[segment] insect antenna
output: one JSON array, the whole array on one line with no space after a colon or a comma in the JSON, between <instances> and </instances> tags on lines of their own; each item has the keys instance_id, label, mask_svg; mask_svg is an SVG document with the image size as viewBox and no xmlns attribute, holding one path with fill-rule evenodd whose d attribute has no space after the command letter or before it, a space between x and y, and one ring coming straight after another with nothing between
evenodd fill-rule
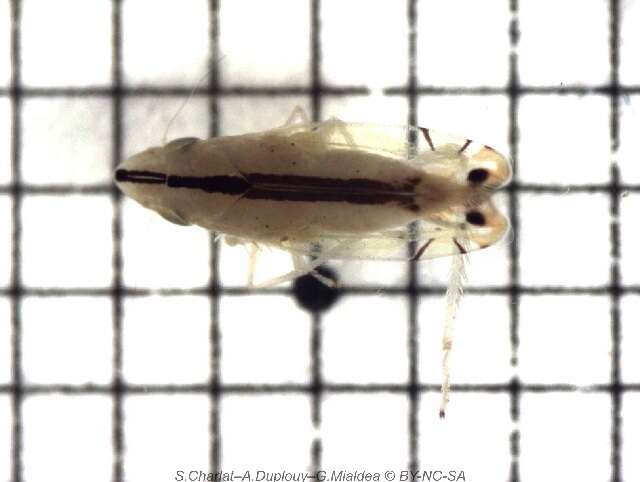
<instances>
[{"instance_id":1,"label":"insect antenna","mask_svg":"<svg viewBox=\"0 0 640 482\"><path fill-rule=\"evenodd\" d=\"M190 101L196 92L202 85L207 77L211 72L212 68L210 66L205 73L201 77L191 91L187 97L182 103L178 109L173 115L169 121L165 129L162 139L162 146L165 146L167 143L167 139L170 129L175 121L189 101ZM216 62L220 62L225 56L221 56Z\"/></svg>"}]
</instances>

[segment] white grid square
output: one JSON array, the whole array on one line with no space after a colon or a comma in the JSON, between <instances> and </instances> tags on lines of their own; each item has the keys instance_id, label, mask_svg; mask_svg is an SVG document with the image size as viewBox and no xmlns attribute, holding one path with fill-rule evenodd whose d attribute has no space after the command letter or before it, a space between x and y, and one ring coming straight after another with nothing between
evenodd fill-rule
<instances>
[{"instance_id":1,"label":"white grid square","mask_svg":"<svg viewBox=\"0 0 640 482\"><path fill-rule=\"evenodd\" d=\"M12 209L12 199L8 196L4 195L0 195L0 287L5 287L9 285L11 277L12 261L12 226L13 222Z\"/></svg>"},{"instance_id":2,"label":"white grid square","mask_svg":"<svg viewBox=\"0 0 640 482\"><path fill-rule=\"evenodd\" d=\"M220 135L238 135L262 131L283 125L288 119L295 107L302 107L306 113L310 113L310 103L306 97L296 96L269 97L265 96L226 96L220 99Z\"/></svg>"},{"instance_id":3,"label":"white grid square","mask_svg":"<svg viewBox=\"0 0 640 482\"><path fill-rule=\"evenodd\" d=\"M220 22L219 53L225 57L221 60L221 73L222 85L227 86L233 85L252 86L292 85L299 86L309 84L310 46L309 40L310 20L310 3L296 0L279 0L275 2L257 2L249 0L233 0L220 3Z\"/></svg>"},{"instance_id":4,"label":"white grid square","mask_svg":"<svg viewBox=\"0 0 640 482\"><path fill-rule=\"evenodd\" d=\"M490 146L508 157L509 109L508 99L503 96L491 95L481 96L459 95L451 95L431 96L430 95L418 97L417 116L418 120L417 125L456 136L465 137Z\"/></svg>"},{"instance_id":5,"label":"white grid square","mask_svg":"<svg viewBox=\"0 0 640 482\"><path fill-rule=\"evenodd\" d=\"M551 472L554 480L609 480L611 472L610 458L611 422L610 395L601 393L524 393L521 398L520 423L520 473L525 475L531 480L548 480Z\"/></svg>"},{"instance_id":6,"label":"white grid square","mask_svg":"<svg viewBox=\"0 0 640 482\"><path fill-rule=\"evenodd\" d=\"M224 297L220 300L219 319L221 342L221 376L223 383L257 384L274 383L309 383L310 354L310 335L311 329L309 315L296 307L293 300L288 296L273 295L275 296L252 296Z\"/></svg>"},{"instance_id":7,"label":"white grid square","mask_svg":"<svg viewBox=\"0 0 640 482\"><path fill-rule=\"evenodd\" d=\"M640 71L637 64L638 46L640 43L640 33L637 26L640 22L640 3L633 0L624 0L619 3L620 7L620 50L619 54L620 58L619 76L621 84L640 84Z\"/></svg>"},{"instance_id":8,"label":"white grid square","mask_svg":"<svg viewBox=\"0 0 640 482\"><path fill-rule=\"evenodd\" d=\"M333 260L327 264L336 271L341 286L347 288L356 286L371 285L393 288L404 288L408 282L408 262L399 260Z\"/></svg>"},{"instance_id":9,"label":"white grid square","mask_svg":"<svg viewBox=\"0 0 640 482\"><path fill-rule=\"evenodd\" d=\"M122 273L125 285L133 287L164 288L191 288L204 286L209 282L210 269L209 235L200 228L177 226L166 221L153 211L144 208L135 202L128 199L123 203L122 220L123 227L122 250L124 262Z\"/></svg>"},{"instance_id":10,"label":"white grid square","mask_svg":"<svg viewBox=\"0 0 640 482\"><path fill-rule=\"evenodd\" d=\"M321 74L324 83L334 86L347 85L366 85L374 89L405 84L407 77L406 73L408 68L406 39L408 34L408 27L405 9L400 9L394 0L372 2L365 0L354 0L347 2L339 0L326 0L321 3L321 35L322 55Z\"/></svg>"},{"instance_id":11,"label":"white grid square","mask_svg":"<svg viewBox=\"0 0 640 482\"><path fill-rule=\"evenodd\" d=\"M625 295L620 302L621 319L620 364L621 378L622 382L630 384L633 383L637 384L640 383L640 364L638 364L638 346L640 346L640 324L636 313L640 312L640 297L637 295Z\"/></svg>"},{"instance_id":12,"label":"white grid square","mask_svg":"<svg viewBox=\"0 0 640 482\"><path fill-rule=\"evenodd\" d=\"M445 420L439 418L440 393L427 393L422 396L420 406L420 426L419 458L422 465L421 469L430 470L440 470L446 474L451 470L456 471L456 478L442 478L442 480L456 480L460 472L464 470L466 480L488 481L493 480L509 480L510 461L509 452L509 440L512 427L510 416L508 394L465 393L453 392Z\"/></svg>"},{"instance_id":13,"label":"white grid square","mask_svg":"<svg viewBox=\"0 0 640 482\"><path fill-rule=\"evenodd\" d=\"M551 0L539 0L534 2L520 2L518 15L520 38L518 47L520 80L524 85L562 86L569 84L601 84L609 81L609 53L608 49L609 21L608 2L597 0L566 0L562 2Z\"/></svg>"},{"instance_id":14,"label":"white grid square","mask_svg":"<svg viewBox=\"0 0 640 482\"><path fill-rule=\"evenodd\" d=\"M640 232L637 228L638 213L640 209L640 195L637 193L632 193L620 199L620 214L619 218L620 226L620 243L621 257L620 268L621 278L624 285L640 284L640 251L637 246L640 246Z\"/></svg>"},{"instance_id":15,"label":"white grid square","mask_svg":"<svg viewBox=\"0 0 640 482\"><path fill-rule=\"evenodd\" d=\"M183 384L206 383L210 375L209 347L210 302L206 296L185 296L167 297L151 296L125 300L123 327L123 374L128 383L141 384Z\"/></svg>"},{"instance_id":16,"label":"white grid square","mask_svg":"<svg viewBox=\"0 0 640 482\"><path fill-rule=\"evenodd\" d=\"M323 318L323 341L322 345L323 373L325 380L330 383L406 383L408 374L407 327L408 308L405 297L387 296L358 296L342 298Z\"/></svg>"},{"instance_id":17,"label":"white grid square","mask_svg":"<svg viewBox=\"0 0 640 482\"><path fill-rule=\"evenodd\" d=\"M562 295L533 296L525 295L521 298L519 333L520 340L518 373L524 383L545 384L566 383L580 385L606 384L610 381L611 355L610 301L606 296Z\"/></svg>"},{"instance_id":18,"label":"white grid square","mask_svg":"<svg viewBox=\"0 0 640 482\"><path fill-rule=\"evenodd\" d=\"M10 41L11 37L11 17L10 2L0 3L0 87L8 87L11 80L11 45ZM1 125L0 130L2 130Z\"/></svg>"},{"instance_id":19,"label":"white grid square","mask_svg":"<svg viewBox=\"0 0 640 482\"><path fill-rule=\"evenodd\" d=\"M229 245L224 237L218 243L218 278L221 285L227 287L247 287L249 272L249 257L250 245L241 244L235 245ZM257 254L254 275L254 282L258 283L277 277L293 270L293 265L290 254L285 251L270 247L266 248L262 247Z\"/></svg>"},{"instance_id":20,"label":"white grid square","mask_svg":"<svg viewBox=\"0 0 640 482\"><path fill-rule=\"evenodd\" d=\"M640 140L636 134L640 129L640 96L636 95L625 95L621 97L620 108L620 145L616 156L619 164L622 181L626 183L640 184L640 163L637 162L638 153L640 150Z\"/></svg>"},{"instance_id":21,"label":"white grid square","mask_svg":"<svg viewBox=\"0 0 640 482\"><path fill-rule=\"evenodd\" d=\"M38 298L28 297L22 301L22 366L25 382L44 384L109 384L112 376L112 344L108 341L112 339L111 299L104 297L79 297L71 296L60 298Z\"/></svg>"},{"instance_id":22,"label":"white grid square","mask_svg":"<svg viewBox=\"0 0 640 482\"><path fill-rule=\"evenodd\" d=\"M11 149L12 118L11 103L9 99L5 98L0 98L0 156L2 156L4 161L0 163L0 186L8 184L11 180L12 176Z\"/></svg>"},{"instance_id":23,"label":"white grid square","mask_svg":"<svg viewBox=\"0 0 640 482\"><path fill-rule=\"evenodd\" d=\"M222 398L220 410L221 438L223 442L221 448L221 459L225 471L235 470L242 473L247 470L283 471L307 471L311 461L311 445L314 433L311 424L311 414L308 396L300 395L282 395L260 394L258 395L227 395Z\"/></svg>"},{"instance_id":24,"label":"white grid square","mask_svg":"<svg viewBox=\"0 0 640 482\"><path fill-rule=\"evenodd\" d=\"M527 286L602 286L608 284L610 264L609 215L609 198L605 195L597 194L570 193L566 195L532 194L523 194L520 198L520 231L518 235L520 251L521 283Z\"/></svg>"},{"instance_id":25,"label":"white grid square","mask_svg":"<svg viewBox=\"0 0 640 482\"><path fill-rule=\"evenodd\" d=\"M29 286L48 287L102 287L110 284L112 277L112 205L108 196L27 196L23 201L21 217L23 225L22 260L22 271L24 283Z\"/></svg>"},{"instance_id":26,"label":"white grid square","mask_svg":"<svg viewBox=\"0 0 640 482\"><path fill-rule=\"evenodd\" d=\"M503 287L509 284L509 251L514 235L513 231L508 231L503 239L485 249L476 250L469 253L466 269L467 280L464 287ZM452 259L448 257L422 260L417 265L419 275L419 283L423 286L440 286L446 289L449 279ZM506 194L498 193L493 199L498 210L509 218Z\"/></svg>"},{"instance_id":27,"label":"white grid square","mask_svg":"<svg viewBox=\"0 0 640 482\"><path fill-rule=\"evenodd\" d=\"M510 14L506 4L499 2L479 2L472 0L452 0L436 3L425 1L419 2L418 15L417 61L418 73L420 85L452 87L468 87L483 86L500 87L505 85L508 80L510 43L508 37Z\"/></svg>"},{"instance_id":28,"label":"white grid square","mask_svg":"<svg viewBox=\"0 0 640 482\"><path fill-rule=\"evenodd\" d=\"M380 394L356 394L332 394L323 399L321 436L323 445L322 462L324 467L352 470L383 471L392 468L407 467L409 449L408 422L408 397L403 394L399 395L386 393Z\"/></svg>"},{"instance_id":29,"label":"white grid square","mask_svg":"<svg viewBox=\"0 0 640 482\"><path fill-rule=\"evenodd\" d=\"M637 455L640 451L640 432L637 427L640 427L640 393L634 392L630 393L624 393L622 397L622 404L621 419L623 423L621 433L622 446L621 448L622 472L624 479L629 481L640 480L640 460Z\"/></svg>"},{"instance_id":30,"label":"white grid square","mask_svg":"<svg viewBox=\"0 0 640 482\"><path fill-rule=\"evenodd\" d=\"M0 428L3 434L0 438L0 480L10 480L12 461L12 446L13 440L11 427L13 426L13 419L11 405L11 397L2 393L0 396Z\"/></svg>"},{"instance_id":31,"label":"white grid square","mask_svg":"<svg viewBox=\"0 0 640 482\"><path fill-rule=\"evenodd\" d=\"M111 481L112 451L111 447L112 433L112 423L111 419L112 401L108 396L96 395L47 395L29 396L23 403L23 423L24 439L23 443L24 479L35 482L56 480L75 481L86 481L89 473L92 481Z\"/></svg>"},{"instance_id":32,"label":"white grid square","mask_svg":"<svg viewBox=\"0 0 640 482\"><path fill-rule=\"evenodd\" d=\"M208 22L209 14L206 0L192 0L186 9L183 2L159 2L151 0L128 0L122 4L123 66L124 79L127 84L175 85L195 83L207 71L209 56Z\"/></svg>"},{"instance_id":33,"label":"white grid square","mask_svg":"<svg viewBox=\"0 0 640 482\"><path fill-rule=\"evenodd\" d=\"M608 98L604 96L581 97L577 96L550 96L530 95L522 98L519 111L519 129L520 133L518 167L518 179L526 183L557 184L564 185L569 184L608 183L612 157L610 149L609 116L610 107Z\"/></svg>"},{"instance_id":34,"label":"white grid square","mask_svg":"<svg viewBox=\"0 0 640 482\"><path fill-rule=\"evenodd\" d=\"M10 384L12 377L12 352L11 345L12 341L11 310L11 305L8 298L0 297L0 325L0 384Z\"/></svg>"},{"instance_id":35,"label":"white grid square","mask_svg":"<svg viewBox=\"0 0 640 482\"><path fill-rule=\"evenodd\" d=\"M202 469L206 471L209 461L209 437L208 430L210 423L210 398L206 395L138 395L127 397L124 402L124 434L126 450L124 461L125 480L138 481L153 480L157 481L174 480L178 470Z\"/></svg>"},{"instance_id":36,"label":"white grid square","mask_svg":"<svg viewBox=\"0 0 640 482\"><path fill-rule=\"evenodd\" d=\"M382 125L405 125L408 117L408 106L407 99L402 96L385 96L379 92L373 91L370 95L362 96L351 95L347 96L324 97L321 103L322 119L328 119L332 117L336 117L346 122L379 124Z\"/></svg>"},{"instance_id":37,"label":"white grid square","mask_svg":"<svg viewBox=\"0 0 640 482\"><path fill-rule=\"evenodd\" d=\"M154 146L158 146L162 144L164 134L174 115L178 114L167 133L168 140L184 137L194 137L207 138L209 129L208 110L208 103L206 99L197 95L184 104L186 99L178 96L159 97L147 96L124 99L124 115L122 120L124 128L124 140L123 155L127 157Z\"/></svg>"},{"instance_id":38,"label":"white grid square","mask_svg":"<svg viewBox=\"0 0 640 482\"><path fill-rule=\"evenodd\" d=\"M462 383L508 383L513 370L510 364L511 352L509 325L510 320L507 300L503 296L485 295L467 295L461 304L459 314L454 322L455 326L452 351L450 357L451 382L455 384ZM418 314L419 323L419 368L421 382L439 384L442 380L442 337L446 306L444 295L420 298Z\"/></svg>"},{"instance_id":39,"label":"white grid square","mask_svg":"<svg viewBox=\"0 0 640 482\"><path fill-rule=\"evenodd\" d=\"M53 184L62 183L79 184L106 183L111 181L111 144L104 141L111 138L112 115L111 102L108 98L97 98L72 97L68 98L40 98L28 99L24 102L22 114L24 125L22 147L21 167L23 181L30 184Z\"/></svg>"},{"instance_id":40,"label":"white grid square","mask_svg":"<svg viewBox=\"0 0 640 482\"><path fill-rule=\"evenodd\" d=\"M30 86L47 87L90 86L110 84L111 79L112 57L111 45L112 33L111 12L112 2L108 0L100 0L89 2L82 0L60 0L53 2L44 2L36 0L26 0L21 3L22 17L21 25L22 75L23 83Z\"/></svg>"}]
</instances>

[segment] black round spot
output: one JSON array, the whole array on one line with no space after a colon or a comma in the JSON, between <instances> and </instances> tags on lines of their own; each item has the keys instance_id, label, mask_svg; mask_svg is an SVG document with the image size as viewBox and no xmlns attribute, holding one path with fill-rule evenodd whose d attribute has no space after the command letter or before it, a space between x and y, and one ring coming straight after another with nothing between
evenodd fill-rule
<instances>
[{"instance_id":1,"label":"black round spot","mask_svg":"<svg viewBox=\"0 0 640 482\"><path fill-rule=\"evenodd\" d=\"M478 226L482 226L486 224L486 220L484 215L481 212L477 211L470 211L466 213L466 221L471 224Z\"/></svg>"},{"instance_id":2,"label":"black round spot","mask_svg":"<svg viewBox=\"0 0 640 482\"><path fill-rule=\"evenodd\" d=\"M489 172L483 168L477 168L479 169L474 169L469 172L467 179L470 183L475 184L479 184L485 182L489 176Z\"/></svg>"},{"instance_id":3,"label":"black round spot","mask_svg":"<svg viewBox=\"0 0 640 482\"><path fill-rule=\"evenodd\" d=\"M307 274L296 279L293 284L293 294L298 304L303 308L313 312L319 312L324 311L331 307L335 302L339 295L339 291L335 288L326 285L311 274ZM336 282L337 277L334 271L326 267L322 266L315 269L321 275Z\"/></svg>"}]
</instances>

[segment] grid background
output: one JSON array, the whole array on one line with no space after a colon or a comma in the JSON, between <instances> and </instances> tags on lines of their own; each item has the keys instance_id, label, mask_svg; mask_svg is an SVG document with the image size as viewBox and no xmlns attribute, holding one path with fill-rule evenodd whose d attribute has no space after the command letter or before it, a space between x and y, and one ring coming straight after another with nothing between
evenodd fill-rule
<instances>
[{"instance_id":1,"label":"grid background","mask_svg":"<svg viewBox=\"0 0 640 482\"><path fill-rule=\"evenodd\" d=\"M0 3L0 245L0 480L174 480L176 470L319 470L464 470L468 480L640 480L640 323L640 258L632 249L640 243L636 220L640 205L639 29L640 2L612 0L273 1L13 0ZM282 123L294 105L304 106L316 121L334 115L349 120L422 125L475 138L509 153L515 164L515 180L500 199L514 224L511 241L471 256L469 287L458 319L452 364L453 393L446 422L438 420L440 345L446 263L343 263L333 265L343 284L338 301L325 312L304 310L288 286L256 292L245 289L247 254L243 249L220 246L199 229L178 229L120 196L110 181L111 170L123 157L159 142L166 123L206 71L210 75L178 118L170 137L245 133ZM286 271L286 259L273 253L259 265L259 276L266 277Z\"/></svg>"}]
</instances>

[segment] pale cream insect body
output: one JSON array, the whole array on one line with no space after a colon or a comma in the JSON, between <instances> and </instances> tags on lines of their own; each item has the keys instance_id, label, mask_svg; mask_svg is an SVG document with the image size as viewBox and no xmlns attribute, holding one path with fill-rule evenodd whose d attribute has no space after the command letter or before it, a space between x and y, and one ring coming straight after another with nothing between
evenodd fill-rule
<instances>
[{"instance_id":1,"label":"pale cream insect body","mask_svg":"<svg viewBox=\"0 0 640 482\"><path fill-rule=\"evenodd\" d=\"M444 346L445 350L442 415L447 398L448 380L446 361L450 345L450 329L461 290L464 275L463 256L470 250L484 248L498 241L508 229L508 221L493 206L490 195L509 180L511 173L509 161L490 147L466 139L443 135L429 129L412 127L391 127L343 122L336 119L315 124L289 121L284 126L263 132L203 140L188 138L175 140L161 147L150 148L124 161L116 170L116 181L124 193L173 222L182 225L194 224L231 237L234 242L261 243L287 250L293 255L295 270L272 281L281 282L309 272L329 259L418 259L455 255L448 295L448 308ZM409 256L408 241L415 241L416 251ZM303 256L312 254L317 258L312 262L305 262ZM409 144L410 135L416 140L416 145Z\"/></svg>"}]
</instances>

